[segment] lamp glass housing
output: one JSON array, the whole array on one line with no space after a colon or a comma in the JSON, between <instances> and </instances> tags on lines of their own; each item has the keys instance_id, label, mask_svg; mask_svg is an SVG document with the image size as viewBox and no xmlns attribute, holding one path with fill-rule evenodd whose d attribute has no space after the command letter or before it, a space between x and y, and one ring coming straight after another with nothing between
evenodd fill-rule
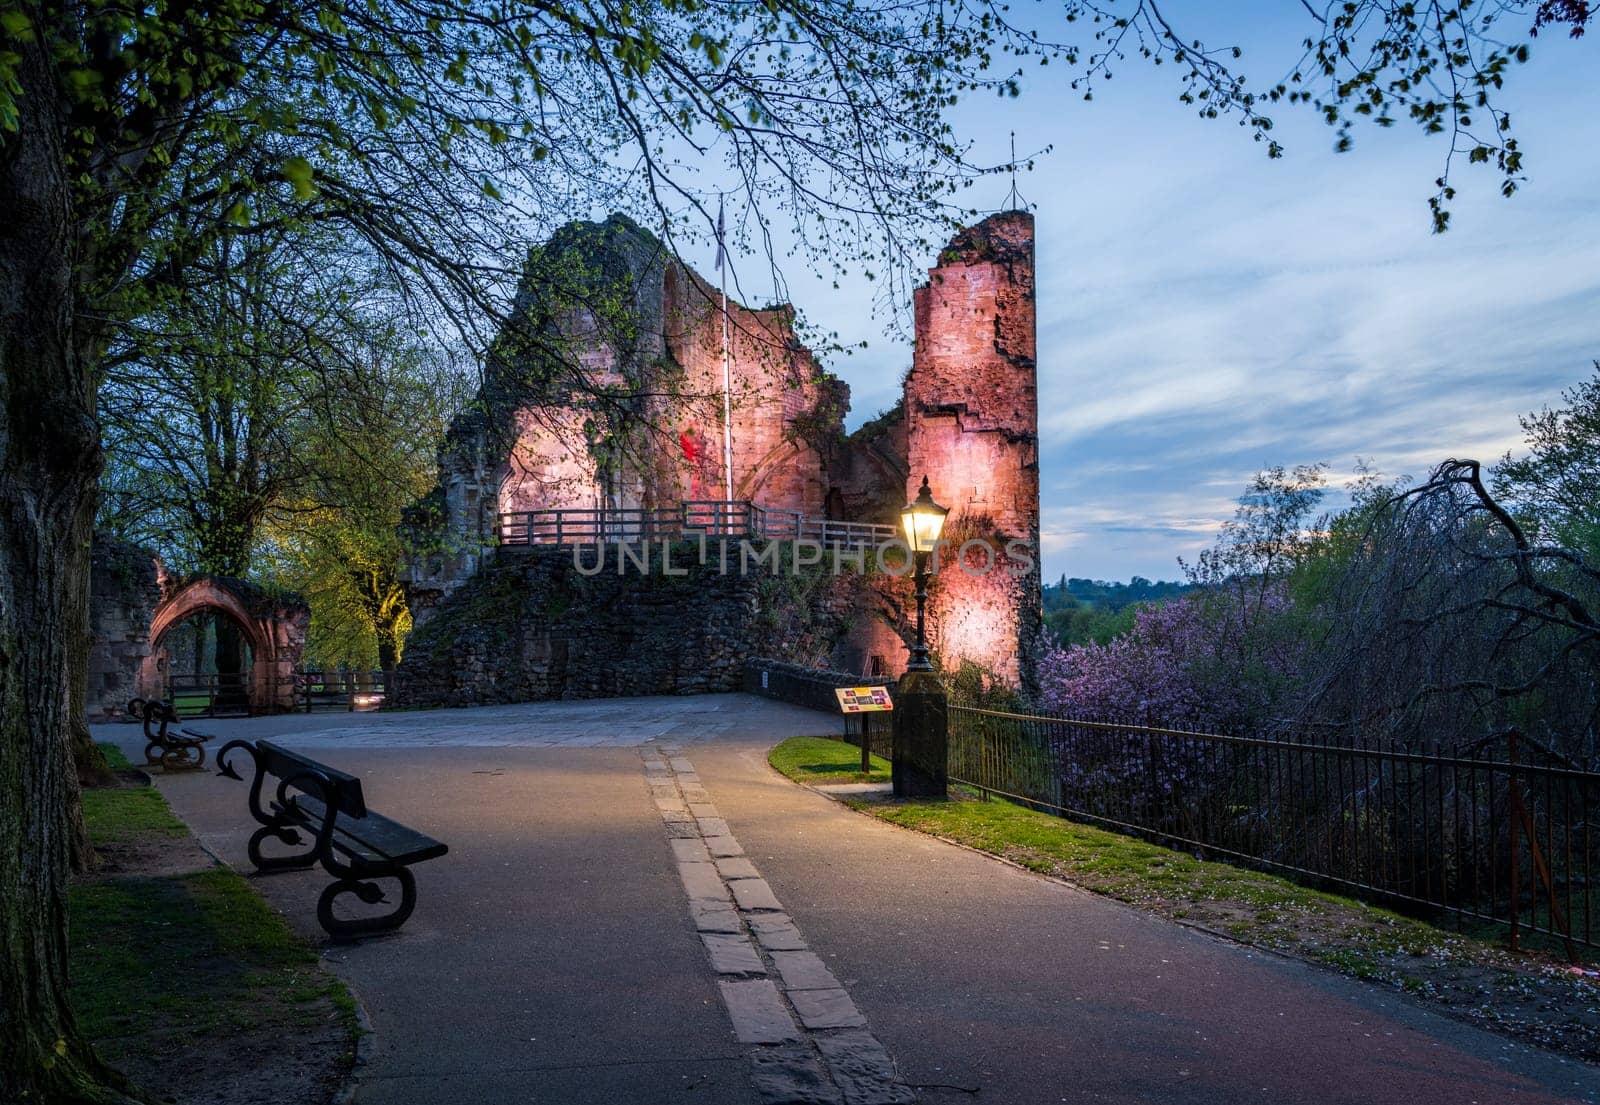
<instances>
[{"instance_id":1,"label":"lamp glass housing","mask_svg":"<svg viewBox=\"0 0 1600 1105\"><path fill-rule=\"evenodd\" d=\"M909 546L916 553L929 553L934 550L940 538L948 510L934 502L928 481L926 476L915 500L901 511L902 526Z\"/></svg>"}]
</instances>

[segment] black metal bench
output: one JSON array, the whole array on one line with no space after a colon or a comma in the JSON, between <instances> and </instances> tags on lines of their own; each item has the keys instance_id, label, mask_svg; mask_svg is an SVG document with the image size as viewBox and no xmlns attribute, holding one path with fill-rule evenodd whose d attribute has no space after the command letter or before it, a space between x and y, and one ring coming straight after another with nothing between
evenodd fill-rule
<instances>
[{"instance_id":1,"label":"black metal bench","mask_svg":"<svg viewBox=\"0 0 1600 1105\"><path fill-rule=\"evenodd\" d=\"M129 713L142 721L147 744L145 750L146 765L159 765L166 771L194 770L202 768L205 762L204 742L211 740L213 736L184 728L173 728L173 724L180 720L173 706L165 700L134 698L128 704Z\"/></svg>"},{"instance_id":2,"label":"black metal bench","mask_svg":"<svg viewBox=\"0 0 1600 1105\"><path fill-rule=\"evenodd\" d=\"M248 856L260 873L309 868L319 862L335 881L323 890L316 909L319 923L333 938L349 939L399 928L415 909L416 887L410 866L447 854L447 845L366 808L360 779L268 740L234 740L223 746L218 753L219 774L243 781L227 759L236 750L249 754L255 766L248 799L251 814L261 826L248 841ZM399 904L389 913L357 918L340 918L333 909L337 899L348 892L369 906L389 901L374 879L395 878L402 892ZM263 855L262 844L269 838L303 849L286 855ZM275 793L265 808L262 803L263 785L268 776L278 779ZM307 846L304 834L312 835Z\"/></svg>"}]
</instances>

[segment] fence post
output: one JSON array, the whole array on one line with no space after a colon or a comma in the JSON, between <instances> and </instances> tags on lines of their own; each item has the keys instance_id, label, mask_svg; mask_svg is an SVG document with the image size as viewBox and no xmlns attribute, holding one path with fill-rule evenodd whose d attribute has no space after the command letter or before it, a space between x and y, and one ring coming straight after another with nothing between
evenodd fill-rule
<instances>
[{"instance_id":1,"label":"fence post","mask_svg":"<svg viewBox=\"0 0 1600 1105\"><path fill-rule=\"evenodd\" d=\"M1517 811L1519 796L1517 730L1508 731L1509 771L1507 814L1509 824L1510 854L1509 888L1511 920L1510 949L1518 952L1520 933L1519 908L1519 842L1520 826Z\"/></svg>"}]
</instances>

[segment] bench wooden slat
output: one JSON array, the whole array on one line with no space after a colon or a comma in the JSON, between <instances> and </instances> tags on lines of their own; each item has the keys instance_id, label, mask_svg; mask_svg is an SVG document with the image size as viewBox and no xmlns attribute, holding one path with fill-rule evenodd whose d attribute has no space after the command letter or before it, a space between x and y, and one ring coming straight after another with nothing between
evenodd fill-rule
<instances>
[{"instance_id":1,"label":"bench wooden slat","mask_svg":"<svg viewBox=\"0 0 1600 1105\"><path fill-rule=\"evenodd\" d=\"M391 864L406 866L445 855L448 849L446 845L416 830L371 811L358 819L341 813L335 820L333 845L370 864ZM291 797L295 811L311 825L320 824L325 816L325 804L310 795L296 794Z\"/></svg>"},{"instance_id":2,"label":"bench wooden slat","mask_svg":"<svg viewBox=\"0 0 1600 1105\"><path fill-rule=\"evenodd\" d=\"M303 771L316 773L327 779L334 792L326 797L331 798L339 814L354 819L360 819L368 815L359 778L336 769L268 740L263 739L255 741L255 746L265 761L265 769L269 774L282 778L289 778Z\"/></svg>"}]
</instances>

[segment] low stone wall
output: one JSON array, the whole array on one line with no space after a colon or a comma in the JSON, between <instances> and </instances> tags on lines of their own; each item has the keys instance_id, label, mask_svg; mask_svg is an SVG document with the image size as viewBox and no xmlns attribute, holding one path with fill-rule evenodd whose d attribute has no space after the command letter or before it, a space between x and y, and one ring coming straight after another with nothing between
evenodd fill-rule
<instances>
[{"instance_id":1,"label":"low stone wall","mask_svg":"<svg viewBox=\"0 0 1600 1105\"><path fill-rule=\"evenodd\" d=\"M599 575L578 572L571 547L537 546L504 549L441 602L438 612L409 638L388 705L396 707L462 706L558 699L726 692L741 690L748 656L771 656L821 666L842 649L872 603L872 585L861 576L820 571L798 575L721 574L714 555L702 566L692 543L673 546L673 565L686 574L665 576L657 563L649 574L617 574L610 558Z\"/></svg>"}]
</instances>

